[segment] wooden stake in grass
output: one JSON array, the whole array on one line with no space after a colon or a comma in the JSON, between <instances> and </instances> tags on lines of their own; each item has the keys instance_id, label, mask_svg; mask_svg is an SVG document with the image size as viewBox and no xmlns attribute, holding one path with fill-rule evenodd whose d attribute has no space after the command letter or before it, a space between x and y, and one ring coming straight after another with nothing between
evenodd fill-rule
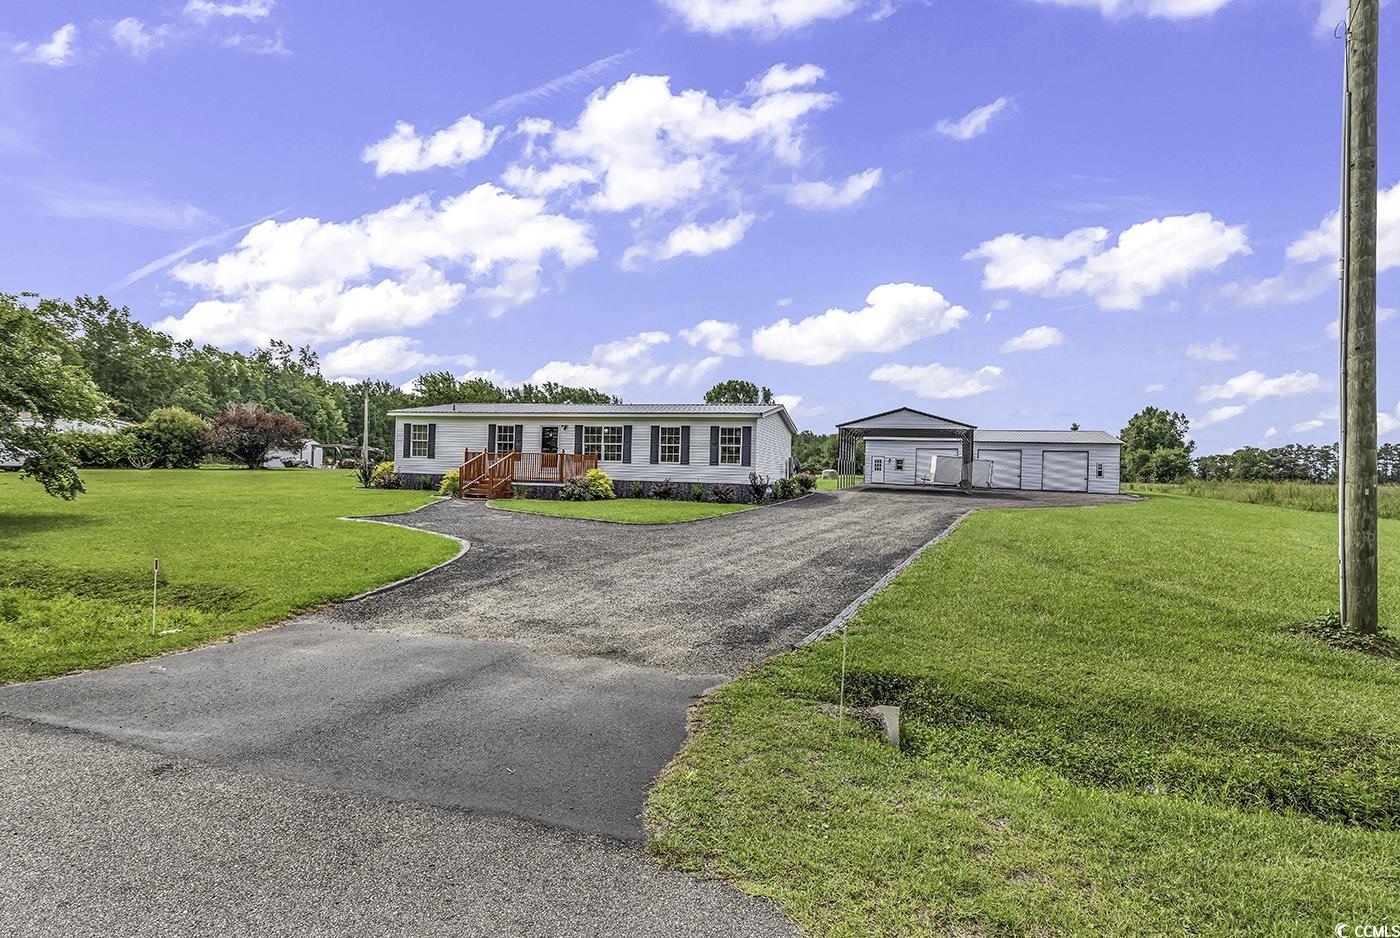
<instances>
[{"instance_id":1,"label":"wooden stake in grass","mask_svg":"<svg viewBox=\"0 0 1400 938\"><path fill-rule=\"evenodd\" d=\"M151 634L153 638L157 635L157 597L158 581L159 559L154 557L153 564L152 614L151 627Z\"/></svg>"}]
</instances>

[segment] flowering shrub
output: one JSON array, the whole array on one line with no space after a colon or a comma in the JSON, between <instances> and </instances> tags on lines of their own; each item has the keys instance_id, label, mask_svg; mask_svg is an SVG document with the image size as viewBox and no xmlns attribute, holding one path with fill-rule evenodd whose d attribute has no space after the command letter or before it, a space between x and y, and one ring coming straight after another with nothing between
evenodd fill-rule
<instances>
[{"instance_id":1,"label":"flowering shrub","mask_svg":"<svg viewBox=\"0 0 1400 938\"><path fill-rule=\"evenodd\" d=\"M442 478L437 490L439 495L450 496L455 496L459 485L460 469L455 468L445 473Z\"/></svg>"},{"instance_id":2,"label":"flowering shrub","mask_svg":"<svg viewBox=\"0 0 1400 938\"><path fill-rule=\"evenodd\" d=\"M383 461L376 465L372 473L370 481L370 487L384 489L395 489L399 487L400 481L394 470L394 463L390 461Z\"/></svg>"},{"instance_id":3,"label":"flowering shrub","mask_svg":"<svg viewBox=\"0 0 1400 938\"><path fill-rule=\"evenodd\" d=\"M609 476L601 470L595 468L587 471L582 478L587 487L592 500L604 500L616 498L613 482Z\"/></svg>"}]
</instances>

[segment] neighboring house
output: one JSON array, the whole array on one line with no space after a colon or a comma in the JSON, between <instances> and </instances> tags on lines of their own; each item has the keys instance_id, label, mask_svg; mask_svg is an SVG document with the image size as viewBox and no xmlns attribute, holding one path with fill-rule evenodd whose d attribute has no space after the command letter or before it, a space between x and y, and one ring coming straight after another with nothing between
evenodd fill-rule
<instances>
[{"instance_id":1,"label":"neighboring house","mask_svg":"<svg viewBox=\"0 0 1400 938\"><path fill-rule=\"evenodd\" d=\"M906 407L839 425L846 474L863 477L863 482L890 485L936 485L944 481L935 468L940 457L965 463L967 484L1006 489L1068 491L1115 494L1120 491L1121 440L1104 431L1064 430L989 430ZM856 440L865 440L864 466L855 466L851 460Z\"/></svg>"},{"instance_id":2,"label":"neighboring house","mask_svg":"<svg viewBox=\"0 0 1400 938\"><path fill-rule=\"evenodd\" d=\"M397 473L411 485L461 467L471 453L519 453L515 482L557 482L558 475L576 465L596 465L617 481L747 485L751 472L774 479L789 475L794 423L782 405L633 404L607 405L450 404L392 411L396 426L394 460Z\"/></svg>"},{"instance_id":3,"label":"neighboring house","mask_svg":"<svg viewBox=\"0 0 1400 938\"><path fill-rule=\"evenodd\" d=\"M118 433L132 426L131 422L113 418L108 420L97 422L63 419L52 422L52 429L58 433L77 432L112 435ZM16 469L22 465L26 457L25 453L0 448L0 469ZM37 422L29 412L20 412L18 419L21 426L34 426Z\"/></svg>"},{"instance_id":4,"label":"neighboring house","mask_svg":"<svg viewBox=\"0 0 1400 938\"><path fill-rule=\"evenodd\" d=\"M325 464L324 445L314 440L306 440L299 451L279 449L269 451L267 458L264 463L264 468L283 468L290 464L296 467L322 468Z\"/></svg>"}]
</instances>

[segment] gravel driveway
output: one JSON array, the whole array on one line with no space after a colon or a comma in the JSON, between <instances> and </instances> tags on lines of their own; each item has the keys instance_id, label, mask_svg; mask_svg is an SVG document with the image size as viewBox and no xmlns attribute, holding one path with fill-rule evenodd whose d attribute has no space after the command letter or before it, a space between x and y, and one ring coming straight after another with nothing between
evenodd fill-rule
<instances>
[{"instance_id":1,"label":"gravel driveway","mask_svg":"<svg viewBox=\"0 0 1400 938\"><path fill-rule=\"evenodd\" d=\"M641 854L641 805L651 780L683 743L686 711L704 691L822 626L893 567L970 508L1087 505L1111 499L1040 493L958 495L858 491L826 493L755 511L667 527L618 526L490 510L480 503L443 503L396 520L469 540L471 549L457 561L398 589L301 617L280 627L152 661L0 690L0 933L67 934L136 922L167 933L198 933L199 915L264 933L401 934L448 928L457 933L778 934L786 927L770 908L731 890L657 869Z\"/></svg>"}]
</instances>

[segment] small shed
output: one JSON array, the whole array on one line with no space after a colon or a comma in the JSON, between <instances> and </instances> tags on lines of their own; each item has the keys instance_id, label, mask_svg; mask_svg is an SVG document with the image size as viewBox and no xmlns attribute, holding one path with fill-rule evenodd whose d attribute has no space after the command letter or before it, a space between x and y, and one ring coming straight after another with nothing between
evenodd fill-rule
<instances>
[{"instance_id":1,"label":"small shed","mask_svg":"<svg viewBox=\"0 0 1400 938\"><path fill-rule=\"evenodd\" d=\"M975 426L906 407L902 407L838 425L838 487L843 488L867 482L913 485L932 478L934 462L938 456L955 456L963 462L959 488L971 488ZM897 442L890 454L876 453L870 444L877 440ZM871 476L878 464L879 477ZM863 455L861 444L868 440Z\"/></svg>"}]
</instances>

